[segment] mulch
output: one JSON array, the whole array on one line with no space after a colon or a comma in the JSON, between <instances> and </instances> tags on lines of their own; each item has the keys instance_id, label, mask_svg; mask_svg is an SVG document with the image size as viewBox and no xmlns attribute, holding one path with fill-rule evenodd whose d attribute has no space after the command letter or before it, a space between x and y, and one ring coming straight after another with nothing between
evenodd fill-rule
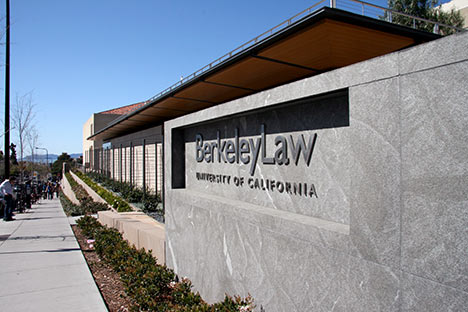
<instances>
[{"instance_id":1,"label":"mulch","mask_svg":"<svg viewBox=\"0 0 468 312\"><path fill-rule=\"evenodd\" d=\"M126 312L130 311L132 306L134 306L131 299L126 295L124 286L120 278L118 273L114 272L112 268L101 260L92 247L91 248L87 242L87 238L82 234L80 229L74 224L72 228L84 256L93 275L95 281L107 306L108 310L111 312Z\"/></svg>"}]
</instances>

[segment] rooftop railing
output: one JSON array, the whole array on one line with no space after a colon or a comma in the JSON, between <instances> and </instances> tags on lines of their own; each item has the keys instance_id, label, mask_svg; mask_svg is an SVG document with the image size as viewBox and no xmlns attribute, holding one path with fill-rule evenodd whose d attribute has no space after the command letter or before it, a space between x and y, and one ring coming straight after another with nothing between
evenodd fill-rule
<instances>
[{"instance_id":1,"label":"rooftop railing","mask_svg":"<svg viewBox=\"0 0 468 312\"><path fill-rule=\"evenodd\" d=\"M464 31L464 29L399 12L394 10L358 0L320 0L310 7L300 12L283 22L268 30L215 60L191 74L185 77L181 77L179 81L147 100L147 104L161 97L186 83L196 78L217 65L238 54L261 41L275 34L301 19L306 17L311 14L313 10L324 7L336 8L369 17L421 30L428 31L438 34L449 34Z\"/></svg>"}]
</instances>

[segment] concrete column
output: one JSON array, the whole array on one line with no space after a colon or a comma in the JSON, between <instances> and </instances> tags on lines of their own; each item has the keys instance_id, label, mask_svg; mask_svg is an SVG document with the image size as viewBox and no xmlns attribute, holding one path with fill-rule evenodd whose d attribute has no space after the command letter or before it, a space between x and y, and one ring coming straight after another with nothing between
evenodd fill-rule
<instances>
[{"instance_id":1,"label":"concrete column","mask_svg":"<svg viewBox=\"0 0 468 312\"><path fill-rule=\"evenodd\" d=\"M111 178L114 179L115 179L115 158L114 160L115 156L114 158L115 154L115 151L113 147L112 148L112 154L111 152L112 156L112 174Z\"/></svg>"},{"instance_id":2,"label":"concrete column","mask_svg":"<svg viewBox=\"0 0 468 312\"><path fill-rule=\"evenodd\" d=\"M162 175L161 192L161 199L163 207L165 207L165 196L164 187L165 183L164 178L164 171L165 173L164 166L165 163L164 158L164 149L165 151L164 144L164 138L163 136L162 143Z\"/></svg>"},{"instance_id":3,"label":"concrete column","mask_svg":"<svg viewBox=\"0 0 468 312\"><path fill-rule=\"evenodd\" d=\"M133 184L133 142L130 142L130 151L129 149L130 157L130 168L129 166L130 172L129 171L130 184L134 185Z\"/></svg>"},{"instance_id":4,"label":"concrete column","mask_svg":"<svg viewBox=\"0 0 468 312\"><path fill-rule=\"evenodd\" d=\"M123 168L122 163L122 144L120 144L119 155L119 170L120 182L122 182L122 166Z\"/></svg>"},{"instance_id":5,"label":"concrete column","mask_svg":"<svg viewBox=\"0 0 468 312\"><path fill-rule=\"evenodd\" d=\"M158 177L157 179L158 173L158 165L157 148L157 142L155 142L155 160L154 158L155 164L155 191L157 194L158 190Z\"/></svg>"},{"instance_id":6,"label":"concrete column","mask_svg":"<svg viewBox=\"0 0 468 312\"><path fill-rule=\"evenodd\" d=\"M146 141L147 140L143 139L142 148L143 146L142 159L143 163L142 164L142 170L143 174L142 178L143 190L144 197L146 194Z\"/></svg>"}]
</instances>

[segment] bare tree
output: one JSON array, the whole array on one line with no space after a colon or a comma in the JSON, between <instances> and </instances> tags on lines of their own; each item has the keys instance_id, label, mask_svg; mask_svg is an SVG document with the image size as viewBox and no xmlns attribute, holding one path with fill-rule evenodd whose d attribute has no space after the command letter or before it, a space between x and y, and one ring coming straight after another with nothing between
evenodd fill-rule
<instances>
[{"instance_id":1,"label":"bare tree","mask_svg":"<svg viewBox=\"0 0 468 312\"><path fill-rule=\"evenodd\" d=\"M33 102L32 92L29 92L21 96L17 95L16 98L16 104L13 108L12 113L12 119L15 131L17 135L18 142L19 148L19 158L22 164L23 160L25 148L27 140L34 128L34 123L35 113L34 108L35 106ZM20 168L21 175L23 174L24 168L23 164Z\"/></svg>"},{"instance_id":2,"label":"bare tree","mask_svg":"<svg viewBox=\"0 0 468 312\"><path fill-rule=\"evenodd\" d=\"M34 155L35 147L39 145L39 135L34 125L33 124L29 132L29 133L26 134L26 138L28 150L31 155ZM34 159L31 160L34 161Z\"/></svg>"},{"instance_id":3,"label":"bare tree","mask_svg":"<svg viewBox=\"0 0 468 312\"><path fill-rule=\"evenodd\" d=\"M33 125L30 130L26 137L27 144L28 150L32 158L31 160L31 164L30 168L31 173L34 173L36 167L35 164L34 155L35 147L39 145L39 135L34 125Z\"/></svg>"}]
</instances>

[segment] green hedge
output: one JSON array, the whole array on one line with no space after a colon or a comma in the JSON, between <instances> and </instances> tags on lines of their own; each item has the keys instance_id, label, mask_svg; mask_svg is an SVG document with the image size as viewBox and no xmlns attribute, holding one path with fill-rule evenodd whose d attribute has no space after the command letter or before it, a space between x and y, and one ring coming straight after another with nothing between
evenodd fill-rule
<instances>
[{"instance_id":1,"label":"green hedge","mask_svg":"<svg viewBox=\"0 0 468 312\"><path fill-rule=\"evenodd\" d=\"M198 293L193 293L191 282L185 278L180 280L173 271L165 266L158 265L154 257L143 249L138 250L127 243L118 231L103 226L94 218L86 216L76 222L86 237L95 239L95 249L101 260L112 266L114 270L118 272L125 286L127 294L133 299L136 305L133 310L138 311L211 312L221 311L226 312L252 311L254 309L253 300L250 296L245 298L225 296L224 301L210 305L205 302Z\"/></svg>"},{"instance_id":2,"label":"green hedge","mask_svg":"<svg viewBox=\"0 0 468 312\"><path fill-rule=\"evenodd\" d=\"M82 173L78 171L73 172L84 182L89 186L110 205L119 212L125 212L132 211L132 209L126 201L110 192L96 183L87 176Z\"/></svg>"}]
</instances>

